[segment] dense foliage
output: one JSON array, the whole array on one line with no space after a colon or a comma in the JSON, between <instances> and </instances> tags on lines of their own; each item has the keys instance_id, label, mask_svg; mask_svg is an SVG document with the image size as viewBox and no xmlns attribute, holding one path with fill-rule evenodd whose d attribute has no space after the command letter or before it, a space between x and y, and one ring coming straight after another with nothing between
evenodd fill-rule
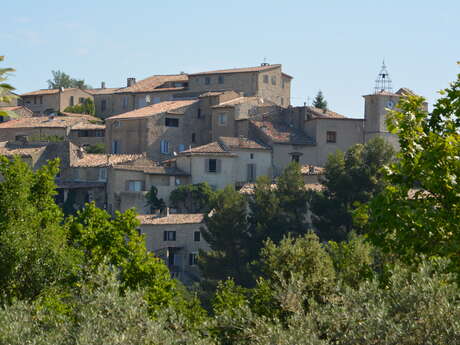
<instances>
[{"instance_id":1,"label":"dense foliage","mask_svg":"<svg viewBox=\"0 0 460 345\"><path fill-rule=\"evenodd\" d=\"M326 111L327 109L328 104L323 95L322 91L320 90L319 90L313 101L313 107L315 107L323 110Z\"/></svg>"},{"instance_id":2,"label":"dense foliage","mask_svg":"<svg viewBox=\"0 0 460 345\"><path fill-rule=\"evenodd\" d=\"M7 103L9 102L15 97L11 92L15 90L15 88L6 82L7 78L9 74L15 71L13 68L7 68L9 67L5 68L0 68L0 103ZM1 110L0 111L0 116L7 116L5 115L12 116L11 112L6 113L8 112ZM4 61L4 56L0 56L0 62Z\"/></svg>"},{"instance_id":3,"label":"dense foliage","mask_svg":"<svg viewBox=\"0 0 460 345\"><path fill-rule=\"evenodd\" d=\"M334 240L339 241L344 240L356 225L353 222L353 214L359 205L367 203L374 196L381 192L388 183L383 177L382 167L390 163L394 157L394 150L384 139L376 138L364 144L356 144L349 148L345 153L340 151L330 155L325 166L325 175L321 182L324 188L322 192L314 193L311 202L312 222L322 240Z\"/></svg>"},{"instance_id":4,"label":"dense foliage","mask_svg":"<svg viewBox=\"0 0 460 345\"><path fill-rule=\"evenodd\" d=\"M210 211L210 204L215 194L215 193L209 185L209 184L205 182L203 183L182 185L177 188L171 192L170 197L171 208L172 207L182 212L187 213L201 213Z\"/></svg>"},{"instance_id":5,"label":"dense foliage","mask_svg":"<svg viewBox=\"0 0 460 345\"><path fill-rule=\"evenodd\" d=\"M83 103L74 105L73 106L69 106L64 109L64 112L72 113L81 114L95 115L95 110L96 112L94 101L90 98L85 98Z\"/></svg>"}]
</instances>

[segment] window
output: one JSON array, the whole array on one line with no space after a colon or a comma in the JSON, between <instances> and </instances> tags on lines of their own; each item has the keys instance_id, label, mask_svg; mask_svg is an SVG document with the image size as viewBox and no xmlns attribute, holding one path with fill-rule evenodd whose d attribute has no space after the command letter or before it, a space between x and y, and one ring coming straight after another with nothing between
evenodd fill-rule
<instances>
[{"instance_id":1,"label":"window","mask_svg":"<svg viewBox=\"0 0 460 345\"><path fill-rule=\"evenodd\" d=\"M153 104L161 103L159 102L161 101L160 97L154 97L153 100Z\"/></svg>"},{"instance_id":2,"label":"window","mask_svg":"<svg viewBox=\"0 0 460 345\"><path fill-rule=\"evenodd\" d=\"M70 96L69 103L70 106L74 106L74 96Z\"/></svg>"},{"instance_id":3,"label":"window","mask_svg":"<svg viewBox=\"0 0 460 345\"><path fill-rule=\"evenodd\" d=\"M127 109L128 107L128 97L126 94L124 97L123 95L122 104L123 109Z\"/></svg>"},{"instance_id":4,"label":"window","mask_svg":"<svg viewBox=\"0 0 460 345\"><path fill-rule=\"evenodd\" d=\"M327 143L336 143L336 132L334 131L327 131L326 135L326 139Z\"/></svg>"},{"instance_id":5,"label":"window","mask_svg":"<svg viewBox=\"0 0 460 345\"><path fill-rule=\"evenodd\" d=\"M40 96L40 98L39 96L40 104L43 104L43 96Z\"/></svg>"},{"instance_id":6,"label":"window","mask_svg":"<svg viewBox=\"0 0 460 345\"><path fill-rule=\"evenodd\" d=\"M100 168L99 171L99 181L106 181L107 179L107 168Z\"/></svg>"},{"instance_id":7,"label":"window","mask_svg":"<svg viewBox=\"0 0 460 345\"><path fill-rule=\"evenodd\" d=\"M180 152L185 151L185 145L184 144L180 144L178 147L178 151Z\"/></svg>"},{"instance_id":8,"label":"window","mask_svg":"<svg viewBox=\"0 0 460 345\"><path fill-rule=\"evenodd\" d=\"M163 240L166 241L176 241L176 231L163 231Z\"/></svg>"},{"instance_id":9,"label":"window","mask_svg":"<svg viewBox=\"0 0 460 345\"><path fill-rule=\"evenodd\" d=\"M197 118L201 118L201 108L198 108L197 113Z\"/></svg>"},{"instance_id":10,"label":"window","mask_svg":"<svg viewBox=\"0 0 460 345\"><path fill-rule=\"evenodd\" d=\"M112 153L116 154L119 153L120 149L120 144L118 140L113 140L112 143Z\"/></svg>"},{"instance_id":11,"label":"window","mask_svg":"<svg viewBox=\"0 0 460 345\"><path fill-rule=\"evenodd\" d=\"M168 251L168 265L170 266L174 266L176 263L176 254L174 252ZM172 272L172 276L175 277L175 274L178 274L178 272Z\"/></svg>"},{"instance_id":12,"label":"window","mask_svg":"<svg viewBox=\"0 0 460 345\"><path fill-rule=\"evenodd\" d=\"M106 100L102 100L101 103L101 111L104 112L106 110L107 106L107 102Z\"/></svg>"},{"instance_id":13,"label":"window","mask_svg":"<svg viewBox=\"0 0 460 345\"><path fill-rule=\"evenodd\" d=\"M165 140L161 140L160 143L160 152L163 154L168 154L169 152L169 142Z\"/></svg>"},{"instance_id":14,"label":"window","mask_svg":"<svg viewBox=\"0 0 460 345\"><path fill-rule=\"evenodd\" d=\"M82 104L84 103L85 99L81 97L79 99L79 103Z\"/></svg>"},{"instance_id":15,"label":"window","mask_svg":"<svg viewBox=\"0 0 460 345\"><path fill-rule=\"evenodd\" d=\"M194 241L196 242L200 242L201 240L201 232L199 231L195 231L194 234Z\"/></svg>"},{"instance_id":16,"label":"window","mask_svg":"<svg viewBox=\"0 0 460 345\"><path fill-rule=\"evenodd\" d=\"M254 182L256 178L256 165L254 164L247 164L247 181L250 182Z\"/></svg>"},{"instance_id":17,"label":"window","mask_svg":"<svg viewBox=\"0 0 460 345\"><path fill-rule=\"evenodd\" d=\"M263 78L263 82L268 84L269 80L269 76L268 75L264 75Z\"/></svg>"},{"instance_id":18,"label":"window","mask_svg":"<svg viewBox=\"0 0 460 345\"><path fill-rule=\"evenodd\" d=\"M196 134L194 133L192 133L191 139L192 143L195 143L196 141Z\"/></svg>"},{"instance_id":19,"label":"window","mask_svg":"<svg viewBox=\"0 0 460 345\"><path fill-rule=\"evenodd\" d=\"M209 85L211 82L211 78L209 77L205 77L204 81L205 79L205 85Z\"/></svg>"},{"instance_id":20,"label":"window","mask_svg":"<svg viewBox=\"0 0 460 345\"><path fill-rule=\"evenodd\" d=\"M285 80L283 79L281 84L282 88L285 88Z\"/></svg>"},{"instance_id":21,"label":"window","mask_svg":"<svg viewBox=\"0 0 460 345\"><path fill-rule=\"evenodd\" d=\"M224 84L224 76L218 76L218 83L220 84Z\"/></svg>"},{"instance_id":22,"label":"window","mask_svg":"<svg viewBox=\"0 0 460 345\"><path fill-rule=\"evenodd\" d=\"M181 182L180 178L175 178L175 185L177 186L181 185Z\"/></svg>"},{"instance_id":23,"label":"window","mask_svg":"<svg viewBox=\"0 0 460 345\"><path fill-rule=\"evenodd\" d=\"M205 160L206 168L206 172L213 173L219 173L220 171L220 165L221 163L219 159L207 159Z\"/></svg>"},{"instance_id":24,"label":"window","mask_svg":"<svg viewBox=\"0 0 460 345\"><path fill-rule=\"evenodd\" d=\"M198 257L197 253L189 253L189 264L190 266L194 266L197 265L197 255Z\"/></svg>"},{"instance_id":25,"label":"window","mask_svg":"<svg viewBox=\"0 0 460 345\"><path fill-rule=\"evenodd\" d=\"M113 127L116 128L122 127L121 126L121 122L120 121L116 121L113 123Z\"/></svg>"},{"instance_id":26,"label":"window","mask_svg":"<svg viewBox=\"0 0 460 345\"><path fill-rule=\"evenodd\" d=\"M276 85L276 76L271 76L271 83L272 85Z\"/></svg>"},{"instance_id":27,"label":"window","mask_svg":"<svg viewBox=\"0 0 460 345\"><path fill-rule=\"evenodd\" d=\"M143 190L143 181L135 180L131 180L133 181L128 181L127 186L127 190L131 192L139 192Z\"/></svg>"},{"instance_id":28,"label":"window","mask_svg":"<svg viewBox=\"0 0 460 345\"><path fill-rule=\"evenodd\" d=\"M171 118L165 118L165 126L170 127L179 127L179 119Z\"/></svg>"},{"instance_id":29,"label":"window","mask_svg":"<svg viewBox=\"0 0 460 345\"><path fill-rule=\"evenodd\" d=\"M300 154L292 154L291 156L291 160L292 162L296 162L299 163L300 159Z\"/></svg>"},{"instance_id":30,"label":"window","mask_svg":"<svg viewBox=\"0 0 460 345\"><path fill-rule=\"evenodd\" d=\"M250 153L250 159L254 159L254 154L252 153Z\"/></svg>"},{"instance_id":31,"label":"window","mask_svg":"<svg viewBox=\"0 0 460 345\"><path fill-rule=\"evenodd\" d=\"M218 117L218 124L221 126L225 126L227 123L227 115L225 114L219 114Z\"/></svg>"}]
</instances>

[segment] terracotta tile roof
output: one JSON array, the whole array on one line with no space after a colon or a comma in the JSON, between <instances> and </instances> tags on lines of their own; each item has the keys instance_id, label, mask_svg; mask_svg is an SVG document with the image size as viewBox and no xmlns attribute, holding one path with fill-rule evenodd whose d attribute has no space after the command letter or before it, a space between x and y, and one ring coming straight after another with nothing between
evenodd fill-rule
<instances>
[{"instance_id":1,"label":"terracotta tile roof","mask_svg":"<svg viewBox=\"0 0 460 345\"><path fill-rule=\"evenodd\" d=\"M78 118L94 122L98 122L102 123L103 121L103 120L95 116L90 115L86 114L73 113L65 112L60 112L60 114L62 114L65 116Z\"/></svg>"},{"instance_id":2,"label":"terracotta tile roof","mask_svg":"<svg viewBox=\"0 0 460 345\"><path fill-rule=\"evenodd\" d=\"M235 155L225 149L220 143L216 142L213 142L208 144L192 148L191 149L180 152L179 155L216 155L223 156L221 155L230 156L235 156Z\"/></svg>"},{"instance_id":3,"label":"terracotta tile roof","mask_svg":"<svg viewBox=\"0 0 460 345\"><path fill-rule=\"evenodd\" d=\"M30 110L29 109L23 106L0 106L0 110L3 111L12 111L19 110L23 108Z\"/></svg>"},{"instance_id":4,"label":"terracotta tile roof","mask_svg":"<svg viewBox=\"0 0 460 345\"><path fill-rule=\"evenodd\" d=\"M253 96L251 97L241 97L235 98L231 100L223 102L212 107L213 108L222 108L233 107L236 105L242 104L248 102L255 102L259 105L266 105L275 104L271 102L263 99L263 98L257 96Z\"/></svg>"},{"instance_id":5,"label":"terracotta tile roof","mask_svg":"<svg viewBox=\"0 0 460 345\"><path fill-rule=\"evenodd\" d=\"M170 111L178 109L184 107L189 106L199 101L194 99L192 100L186 100L168 101L162 102L141 108L128 112L118 115L110 117L105 120L120 119L143 118Z\"/></svg>"},{"instance_id":6,"label":"terracotta tile roof","mask_svg":"<svg viewBox=\"0 0 460 345\"><path fill-rule=\"evenodd\" d=\"M224 91L209 91L199 95L199 98L211 96L217 96L221 95L225 93Z\"/></svg>"},{"instance_id":7,"label":"terracotta tile roof","mask_svg":"<svg viewBox=\"0 0 460 345\"><path fill-rule=\"evenodd\" d=\"M191 76L205 75L214 74L236 73L256 72L260 72L269 70L281 67L281 64L274 64L272 65L260 66L243 68L223 69L219 70L207 71L198 73L188 74Z\"/></svg>"},{"instance_id":8,"label":"terracotta tile roof","mask_svg":"<svg viewBox=\"0 0 460 345\"><path fill-rule=\"evenodd\" d=\"M0 147L0 155L11 157L17 155L23 157L32 157L32 155L39 154L45 151L46 147L42 146L43 147L25 148L12 148Z\"/></svg>"},{"instance_id":9,"label":"terracotta tile roof","mask_svg":"<svg viewBox=\"0 0 460 345\"><path fill-rule=\"evenodd\" d=\"M147 214L145 215L138 215L137 218L141 223L141 225L163 225L186 224L198 224L202 223L204 218L204 214L170 214L166 216L161 217L156 215Z\"/></svg>"},{"instance_id":10,"label":"terracotta tile roof","mask_svg":"<svg viewBox=\"0 0 460 345\"><path fill-rule=\"evenodd\" d=\"M126 170L142 172L146 174L158 175L181 176L190 176L185 172L177 168L173 167L169 167L154 165L146 166L128 165L118 164L113 166L114 169L121 170Z\"/></svg>"},{"instance_id":11,"label":"terracotta tile roof","mask_svg":"<svg viewBox=\"0 0 460 345\"><path fill-rule=\"evenodd\" d=\"M397 95L406 96L417 96L417 94L413 91L411 89L405 88L400 88L396 93Z\"/></svg>"},{"instance_id":12,"label":"terracotta tile roof","mask_svg":"<svg viewBox=\"0 0 460 345\"><path fill-rule=\"evenodd\" d=\"M177 75L154 75L145 79L141 80L133 85L129 87L120 88L115 92L120 93L131 93L144 92L161 91L165 91L165 88L161 88L162 85L168 82L184 82L188 81L188 75L184 74L179 74ZM168 87L168 91L180 90L185 89L182 87Z\"/></svg>"},{"instance_id":13,"label":"terracotta tile roof","mask_svg":"<svg viewBox=\"0 0 460 345\"><path fill-rule=\"evenodd\" d=\"M301 166L301 173L304 175L320 175L325 173L325 169L322 167L315 166L311 165L305 165Z\"/></svg>"},{"instance_id":14,"label":"terracotta tile roof","mask_svg":"<svg viewBox=\"0 0 460 345\"><path fill-rule=\"evenodd\" d=\"M313 118L346 118L346 116L340 114L329 110L324 111L323 109L312 107L311 106L307 107L308 114Z\"/></svg>"},{"instance_id":15,"label":"terracotta tile roof","mask_svg":"<svg viewBox=\"0 0 460 345\"><path fill-rule=\"evenodd\" d=\"M275 143L287 144L302 145L315 145L314 139L310 137L300 130L289 126L283 123L269 120L261 121L251 120L250 123L260 130L266 135Z\"/></svg>"},{"instance_id":16,"label":"terracotta tile roof","mask_svg":"<svg viewBox=\"0 0 460 345\"><path fill-rule=\"evenodd\" d=\"M76 125L72 126L71 130L105 130L105 125L101 124L86 123L82 122L83 123L77 123Z\"/></svg>"},{"instance_id":17,"label":"terracotta tile roof","mask_svg":"<svg viewBox=\"0 0 460 345\"><path fill-rule=\"evenodd\" d=\"M239 193L243 194L250 195L254 194L255 188L255 184L253 183L248 183L243 185L243 186L239 191ZM315 183L311 184L305 184L304 187L305 190L321 191L325 188L320 184L318 183ZM276 190L277 188L277 184L271 184L271 190Z\"/></svg>"},{"instance_id":18,"label":"terracotta tile roof","mask_svg":"<svg viewBox=\"0 0 460 345\"><path fill-rule=\"evenodd\" d=\"M145 156L142 154L91 154L85 153L82 158L78 158L72 163L71 167L106 167L124 163L132 162Z\"/></svg>"},{"instance_id":19,"label":"terracotta tile roof","mask_svg":"<svg viewBox=\"0 0 460 345\"><path fill-rule=\"evenodd\" d=\"M22 94L21 93L21 97L28 96L42 95L46 95L55 94L60 92L60 89L41 89L39 90L38 90ZM63 92L74 90L80 90L89 94L88 90L75 88L67 88L63 89Z\"/></svg>"},{"instance_id":20,"label":"terracotta tile roof","mask_svg":"<svg viewBox=\"0 0 460 345\"><path fill-rule=\"evenodd\" d=\"M16 119L6 122L0 124L0 129L11 128L34 128L38 127L43 128L62 128L71 127L79 122L84 121L80 118L75 117L59 116L52 117L25 117L20 119Z\"/></svg>"},{"instance_id":21,"label":"terracotta tile roof","mask_svg":"<svg viewBox=\"0 0 460 345\"><path fill-rule=\"evenodd\" d=\"M271 149L253 140L249 139L245 137L219 137L218 139L219 143L223 146L228 150L237 149L252 149L265 150L269 150Z\"/></svg>"},{"instance_id":22,"label":"terracotta tile roof","mask_svg":"<svg viewBox=\"0 0 460 345\"><path fill-rule=\"evenodd\" d=\"M84 90L87 92L93 95L99 95L112 94L121 89L119 88L98 88L94 89L90 89Z\"/></svg>"}]
</instances>

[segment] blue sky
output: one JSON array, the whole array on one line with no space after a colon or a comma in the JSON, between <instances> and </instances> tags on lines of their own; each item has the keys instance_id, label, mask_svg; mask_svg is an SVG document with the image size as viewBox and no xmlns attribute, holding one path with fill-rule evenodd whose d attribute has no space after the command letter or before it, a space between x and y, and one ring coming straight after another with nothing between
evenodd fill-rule
<instances>
[{"instance_id":1,"label":"blue sky","mask_svg":"<svg viewBox=\"0 0 460 345\"><path fill-rule=\"evenodd\" d=\"M266 58L268 63L283 63L283 71L295 77L292 86L292 104L299 105L322 90L332 110L353 117L363 117L363 95L371 92L384 57L395 89L405 86L426 97L431 105L437 97L437 91L446 87L460 71L455 61L460 60L460 1L371 1L288 1L157 1L153 0L111 1L102 0L54 1L17 0L2 4L2 29L0 33L0 55L6 55L6 61L1 67L13 67L17 70L10 80L20 93L47 87L46 80L51 77L51 70L61 70L96 87L104 80L108 87L124 86L127 77L133 76L140 79L153 74L188 73L214 69L253 66L260 64Z\"/></svg>"}]
</instances>

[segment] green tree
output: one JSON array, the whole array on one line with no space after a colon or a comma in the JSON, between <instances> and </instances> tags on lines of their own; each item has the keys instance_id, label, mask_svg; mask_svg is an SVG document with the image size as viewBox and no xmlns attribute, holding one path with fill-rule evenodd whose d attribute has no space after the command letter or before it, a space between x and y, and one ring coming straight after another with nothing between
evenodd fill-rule
<instances>
[{"instance_id":1,"label":"green tree","mask_svg":"<svg viewBox=\"0 0 460 345\"><path fill-rule=\"evenodd\" d=\"M15 89L15 88L6 82L9 74L15 71L13 68L0 68L0 103L5 102L3 103L8 103L15 97L12 93ZM0 117L3 116L11 116L14 115L10 112L8 112L0 110ZM4 61L4 56L0 56L0 62Z\"/></svg>"},{"instance_id":2,"label":"green tree","mask_svg":"<svg viewBox=\"0 0 460 345\"><path fill-rule=\"evenodd\" d=\"M0 172L2 179L0 186L0 296L9 300L14 298L25 299L33 299L48 287L63 283L74 277L79 256L78 252L67 246L67 228L62 226L63 216L62 212L54 202L55 188L54 178L58 170L59 164L58 160L51 161L34 173L28 165L17 158L10 160L0 155Z\"/></svg>"},{"instance_id":3,"label":"green tree","mask_svg":"<svg viewBox=\"0 0 460 345\"><path fill-rule=\"evenodd\" d=\"M312 222L321 239L325 241L329 240L340 241L345 240L353 228L353 213L360 204L365 204L375 195L382 191L386 184L381 169L384 165L390 163L394 158L394 150L384 139L375 138L363 145L357 144L348 149L346 153L339 151L329 156L328 160L325 166L325 176L321 182L324 187L322 192L314 193L311 202Z\"/></svg>"},{"instance_id":4,"label":"green tree","mask_svg":"<svg viewBox=\"0 0 460 345\"><path fill-rule=\"evenodd\" d=\"M210 203L215 193L209 185L209 184L205 182L203 183L182 185L177 188L171 192L170 197L171 206L185 212L194 213L200 213L209 212L210 208Z\"/></svg>"},{"instance_id":5,"label":"green tree","mask_svg":"<svg viewBox=\"0 0 460 345\"><path fill-rule=\"evenodd\" d=\"M89 89L91 87L85 83L83 79L78 79L72 78L64 72L57 70L57 71L51 71L53 78L47 81L49 89L70 88Z\"/></svg>"},{"instance_id":6,"label":"green tree","mask_svg":"<svg viewBox=\"0 0 460 345\"><path fill-rule=\"evenodd\" d=\"M174 299L179 295L175 281L170 278L169 270L162 261L146 250L144 237L137 232L139 223L133 210L127 210L124 214L117 212L113 218L105 211L97 208L94 203L89 203L73 217L69 217L68 222L70 230L70 241L73 246L84 253L85 257L84 262L93 270L99 266L106 263L118 268L121 285L124 289L130 288L134 289L140 287L146 289L146 298L152 311L155 312L159 309L172 304Z\"/></svg>"},{"instance_id":7,"label":"green tree","mask_svg":"<svg viewBox=\"0 0 460 345\"><path fill-rule=\"evenodd\" d=\"M153 213L157 210L163 211L162 210L167 206L162 198L158 198L157 193L158 195L158 189L153 185L152 185L150 190L146 195L147 205L145 205L150 207L150 212Z\"/></svg>"},{"instance_id":8,"label":"green tree","mask_svg":"<svg viewBox=\"0 0 460 345\"><path fill-rule=\"evenodd\" d=\"M402 99L396 110L390 112L387 123L389 130L399 136L400 150L397 161L386 167L384 177L389 185L369 203L368 207L363 207L357 218L367 222L370 239L378 246L382 247L385 251L394 253L407 262L412 263L421 260L420 253L429 256L439 256L451 258L452 265L451 269L460 274L460 180L460 73L456 81L441 93L442 97L437 101L431 114L424 110L422 97L412 96Z\"/></svg>"},{"instance_id":9,"label":"green tree","mask_svg":"<svg viewBox=\"0 0 460 345\"><path fill-rule=\"evenodd\" d=\"M205 217L205 226L201 230L204 238L211 247L211 251L207 252L200 252L198 263L200 268L207 283L212 284L219 280L224 280L230 277L234 279L237 284L246 285L251 281L251 275L247 266L249 253L247 252L248 242L252 239L248 230L247 215L247 203L244 197L231 186L227 186L224 190L218 192L212 203L212 214Z\"/></svg>"},{"instance_id":10,"label":"green tree","mask_svg":"<svg viewBox=\"0 0 460 345\"><path fill-rule=\"evenodd\" d=\"M325 99L321 90L319 90L313 101L313 107L315 107L323 110L326 111L328 105L326 100Z\"/></svg>"},{"instance_id":11,"label":"green tree","mask_svg":"<svg viewBox=\"0 0 460 345\"><path fill-rule=\"evenodd\" d=\"M85 150L87 153L96 154L106 153L105 144L103 143L96 143L98 144L90 145L85 147Z\"/></svg>"},{"instance_id":12,"label":"green tree","mask_svg":"<svg viewBox=\"0 0 460 345\"><path fill-rule=\"evenodd\" d=\"M95 106L94 101L90 98L86 98L82 104L77 104L73 106L69 106L64 109L64 112L66 112L78 114L82 114L95 115Z\"/></svg>"}]
</instances>

